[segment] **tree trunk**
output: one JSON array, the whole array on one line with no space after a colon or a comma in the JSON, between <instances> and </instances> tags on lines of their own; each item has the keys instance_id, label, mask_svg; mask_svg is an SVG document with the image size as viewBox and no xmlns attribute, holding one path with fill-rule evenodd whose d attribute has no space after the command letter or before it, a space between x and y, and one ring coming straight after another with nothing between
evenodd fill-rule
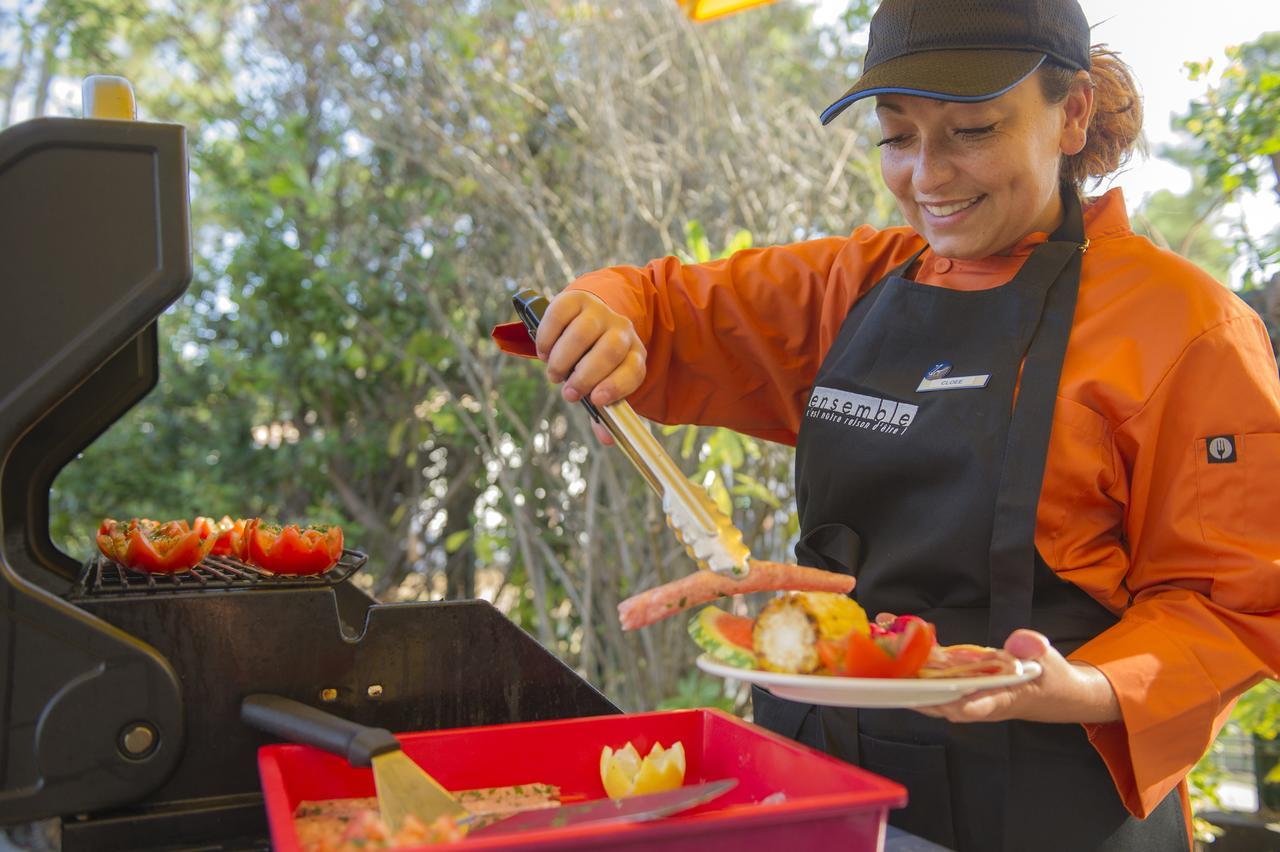
<instances>
[{"instance_id":1,"label":"tree trunk","mask_svg":"<svg viewBox=\"0 0 1280 852\"><path fill-rule=\"evenodd\" d=\"M443 537L447 543L454 534L474 529L474 506L480 494L474 471L476 466L468 463L461 453L449 452L445 476L452 486L452 491L445 505L447 516ZM470 599L475 597L476 563L474 537L464 542L446 557L446 599ZM466 477L461 482L458 477Z\"/></svg>"},{"instance_id":2,"label":"tree trunk","mask_svg":"<svg viewBox=\"0 0 1280 852\"><path fill-rule=\"evenodd\" d=\"M38 78L34 94L33 116L44 116L56 63L55 49L62 32L51 27L46 32L41 58Z\"/></svg>"}]
</instances>

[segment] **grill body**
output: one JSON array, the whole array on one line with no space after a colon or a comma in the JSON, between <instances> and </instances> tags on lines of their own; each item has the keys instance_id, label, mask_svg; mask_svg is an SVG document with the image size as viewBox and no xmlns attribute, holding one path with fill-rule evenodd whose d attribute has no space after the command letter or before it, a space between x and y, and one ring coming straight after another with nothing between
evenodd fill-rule
<instances>
[{"instance_id":1,"label":"grill body","mask_svg":"<svg viewBox=\"0 0 1280 852\"><path fill-rule=\"evenodd\" d=\"M267 838L254 754L267 740L239 723L239 699L252 692L276 692L369 724L410 731L615 713L618 708L485 601L377 604L344 578L358 568L351 553L325 578L278 581L215 563L201 576L142 582L62 554L49 540L49 489L58 471L147 393L157 380L157 316L187 288L191 275L184 131L174 124L41 118L0 132L0 295L4 296L5 332L0 338L0 780L0 824L62 816L64 850L264 848Z\"/></svg>"}]
</instances>

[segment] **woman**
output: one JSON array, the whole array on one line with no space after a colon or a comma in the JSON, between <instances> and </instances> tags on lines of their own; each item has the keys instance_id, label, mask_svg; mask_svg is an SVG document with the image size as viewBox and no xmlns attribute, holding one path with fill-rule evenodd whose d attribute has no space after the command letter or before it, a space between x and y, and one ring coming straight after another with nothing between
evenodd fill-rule
<instances>
[{"instance_id":1,"label":"woman","mask_svg":"<svg viewBox=\"0 0 1280 852\"><path fill-rule=\"evenodd\" d=\"M755 692L756 721L906 784L911 802L890 821L948 847L964 850L1169 850L1189 847L1183 776L1208 747L1241 691L1276 672L1280 651L1280 497L1280 384L1264 328L1249 308L1194 266L1131 233L1119 190L1082 203L1081 184L1116 170L1138 138L1141 105L1125 67L1110 53L1090 50L1088 25L1075 0L941 2L884 0L872 21L864 76L822 116L826 123L858 99L873 97L881 128L882 174L909 225L738 253L725 261L684 265L671 258L586 274L551 303L536 342L566 400L606 404L624 397L655 421L721 425L795 446L801 562L856 575L856 596L867 610L918 614L937 624L940 642L995 644L1044 665L1039 680L918 712L818 709Z\"/></svg>"}]
</instances>

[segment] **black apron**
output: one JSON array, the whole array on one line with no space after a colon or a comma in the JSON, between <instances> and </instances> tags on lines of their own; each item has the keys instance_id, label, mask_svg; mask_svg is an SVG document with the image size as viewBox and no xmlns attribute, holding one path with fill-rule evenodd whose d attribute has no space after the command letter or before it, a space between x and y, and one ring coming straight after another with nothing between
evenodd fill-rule
<instances>
[{"instance_id":1,"label":"black apron","mask_svg":"<svg viewBox=\"0 0 1280 852\"><path fill-rule=\"evenodd\" d=\"M868 613L918 614L937 625L939 642L1001 645L1014 628L1040 630L1065 655L1116 622L1116 617L1077 587L1057 577L1034 548L1036 515L1060 374L1074 313L1085 241L1079 202L1073 190L1065 190L1063 225L1032 253L1013 280L994 289L961 292L917 283L905 277L919 253L875 285L852 308L819 371L797 441L796 471L801 537L796 549L799 562L857 576L855 596ZM903 784L909 791L908 806L890 814L891 824L961 852L1089 852L1170 852L1190 847L1176 790L1141 822L1128 815L1102 762L1079 725L1022 722L954 724L906 710L851 710L787 702L757 688L753 692L756 722ZM925 390L924 379L951 383L951 389Z\"/></svg>"}]
</instances>

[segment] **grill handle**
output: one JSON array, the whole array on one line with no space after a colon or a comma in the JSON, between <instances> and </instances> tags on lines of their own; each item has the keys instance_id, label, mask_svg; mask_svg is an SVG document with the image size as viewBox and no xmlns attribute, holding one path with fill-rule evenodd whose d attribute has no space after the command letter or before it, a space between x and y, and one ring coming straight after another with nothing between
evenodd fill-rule
<instances>
[{"instance_id":1,"label":"grill handle","mask_svg":"<svg viewBox=\"0 0 1280 852\"><path fill-rule=\"evenodd\" d=\"M333 715L297 701L272 694L259 693L250 695L243 699L241 707L241 720L251 727L295 743L313 746L346 758L352 766L370 767L374 756L400 749L400 744L394 735L386 729L368 727Z\"/></svg>"}]
</instances>

